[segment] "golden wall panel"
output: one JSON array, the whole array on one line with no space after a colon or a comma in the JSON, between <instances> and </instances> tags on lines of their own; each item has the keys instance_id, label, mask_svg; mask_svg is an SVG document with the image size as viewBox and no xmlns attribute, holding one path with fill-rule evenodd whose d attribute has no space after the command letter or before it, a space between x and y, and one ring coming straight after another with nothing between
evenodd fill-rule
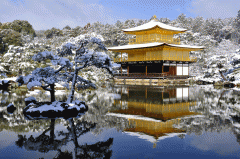
<instances>
[{"instance_id":1,"label":"golden wall panel","mask_svg":"<svg viewBox=\"0 0 240 159\"><path fill-rule=\"evenodd\" d=\"M140 109L145 109L146 107L145 103L139 102L128 102L128 107L132 107Z\"/></svg>"},{"instance_id":2,"label":"golden wall panel","mask_svg":"<svg viewBox=\"0 0 240 159\"><path fill-rule=\"evenodd\" d=\"M194 102L184 102L180 103L164 104L156 104L150 103L134 102L128 102L128 106L131 107L133 107L139 109L145 109L146 111L146 112L158 114L162 114L167 113L167 114L172 113L176 113L185 112L185 113L189 112L189 106L194 104Z\"/></svg>"},{"instance_id":3,"label":"golden wall panel","mask_svg":"<svg viewBox=\"0 0 240 159\"><path fill-rule=\"evenodd\" d=\"M189 61L190 60L189 57L189 51L183 51L183 61Z\"/></svg>"},{"instance_id":4,"label":"golden wall panel","mask_svg":"<svg viewBox=\"0 0 240 159\"><path fill-rule=\"evenodd\" d=\"M165 122L160 122L152 121L137 119L129 119L129 124L134 126L136 130L151 134L152 135L156 135L160 133L167 133L178 132L180 131L181 133L181 130L179 130L173 127L174 124L179 124L179 119L170 120Z\"/></svg>"},{"instance_id":5,"label":"golden wall panel","mask_svg":"<svg viewBox=\"0 0 240 159\"><path fill-rule=\"evenodd\" d=\"M169 60L169 54L170 56L169 51L169 50L164 48L163 50L162 57L163 60Z\"/></svg>"},{"instance_id":6,"label":"golden wall panel","mask_svg":"<svg viewBox=\"0 0 240 159\"><path fill-rule=\"evenodd\" d=\"M180 44L180 39L175 39L173 38L173 34L159 34L156 33L152 34L146 34L136 35L136 38L130 38L129 40L129 44L139 44L144 43L159 42L163 42L175 44Z\"/></svg>"},{"instance_id":7,"label":"golden wall panel","mask_svg":"<svg viewBox=\"0 0 240 159\"><path fill-rule=\"evenodd\" d=\"M183 49L175 48L167 46L163 46L163 48L147 48L140 50L130 50L126 51L128 54L128 59L122 59L122 61L147 61L162 60L181 61L193 61L197 59L190 59L189 56L189 49ZM121 62L121 60L120 58L116 59L118 58L114 59L114 62ZM157 50L158 49L160 50Z\"/></svg>"},{"instance_id":8,"label":"golden wall panel","mask_svg":"<svg viewBox=\"0 0 240 159\"><path fill-rule=\"evenodd\" d=\"M177 50L176 57L177 62L178 61L182 61L182 50Z\"/></svg>"},{"instance_id":9,"label":"golden wall panel","mask_svg":"<svg viewBox=\"0 0 240 159\"><path fill-rule=\"evenodd\" d=\"M137 52L135 53L128 53L128 61L145 61L145 57L146 53L144 52Z\"/></svg>"},{"instance_id":10,"label":"golden wall panel","mask_svg":"<svg viewBox=\"0 0 240 159\"><path fill-rule=\"evenodd\" d=\"M176 50L171 49L171 51L169 48L169 59L167 60L171 60L176 61L178 60L177 55L177 54Z\"/></svg>"},{"instance_id":11,"label":"golden wall panel","mask_svg":"<svg viewBox=\"0 0 240 159\"><path fill-rule=\"evenodd\" d=\"M152 51L146 52L146 60L151 60L149 61L154 60L162 60L162 50L158 50L160 51Z\"/></svg>"},{"instance_id":12,"label":"golden wall panel","mask_svg":"<svg viewBox=\"0 0 240 159\"><path fill-rule=\"evenodd\" d=\"M132 53L128 53L128 61L129 61L136 60L134 59L138 56L137 55Z\"/></svg>"}]
</instances>

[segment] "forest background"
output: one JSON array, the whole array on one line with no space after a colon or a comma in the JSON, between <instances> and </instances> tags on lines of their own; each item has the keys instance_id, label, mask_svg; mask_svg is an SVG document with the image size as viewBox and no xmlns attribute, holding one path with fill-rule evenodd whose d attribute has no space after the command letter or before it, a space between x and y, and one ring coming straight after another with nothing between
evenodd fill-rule
<instances>
[{"instance_id":1,"label":"forest background","mask_svg":"<svg viewBox=\"0 0 240 159\"><path fill-rule=\"evenodd\" d=\"M122 45L128 44L130 36L123 33L122 29L135 27L143 24L151 20L153 17L150 19L129 19L125 21L118 21L114 24L104 24L100 22L88 23L83 27L79 26L72 28L68 25L63 28L53 28L46 30L34 30L32 26L28 21L22 20L14 20L13 22L1 23L0 21L0 48L1 58L0 69L1 73L6 73L7 77L17 76L21 74L28 74L37 67L45 67L50 64L47 62L37 63L31 60L33 55L42 51L54 51L64 43L77 40L79 36L88 34L102 39L106 47ZM226 66L225 72L230 69L229 64L230 64L236 68L234 72L237 80L240 72L236 66L238 63L236 57L240 54L239 50L240 38L240 9L236 17L220 19L222 18L204 18L199 16L194 18L188 17L184 14L180 14L176 19L172 20L166 18L162 18L157 16L159 21L166 24L177 27L188 29L188 31L182 34L176 35L175 38L180 37L182 44L205 46L204 51L190 52L190 56L194 56L198 58L197 63L192 64L190 72L190 75L205 77L215 77L216 75L220 78L218 71L219 71L218 65ZM103 72L105 70L99 71L93 67L83 70L82 74L85 78L97 81L100 79L100 81L109 77ZM107 51L107 53L112 59L118 57L118 54ZM235 61L234 66L231 62ZM97 73L97 76L92 74Z\"/></svg>"}]
</instances>

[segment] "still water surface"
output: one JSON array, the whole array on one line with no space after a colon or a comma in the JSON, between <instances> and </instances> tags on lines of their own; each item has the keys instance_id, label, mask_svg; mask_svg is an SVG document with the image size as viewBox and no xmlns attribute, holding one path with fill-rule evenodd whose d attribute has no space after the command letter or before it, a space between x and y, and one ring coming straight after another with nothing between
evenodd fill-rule
<instances>
[{"instance_id":1,"label":"still water surface","mask_svg":"<svg viewBox=\"0 0 240 159\"><path fill-rule=\"evenodd\" d=\"M49 95L40 90L28 91L21 89L0 92L1 103L0 112L0 158L11 158L16 159L24 158L28 159L39 158L49 159L58 158L111 158L115 159L128 158L138 159L145 158L149 159L166 158L240 158L240 118L238 118L240 105L240 91L229 89L216 89L211 86L177 87L126 86L122 85L115 85L114 87L106 88L101 87L97 90L79 92L75 97L86 102L89 107L88 112L81 118L75 118L67 120L63 119L27 120L22 113L24 106L24 97L33 96L39 101L50 101ZM57 100L66 100L68 92L60 90L56 92ZM13 103L17 108L12 115L6 112L6 107L9 103Z\"/></svg>"}]
</instances>

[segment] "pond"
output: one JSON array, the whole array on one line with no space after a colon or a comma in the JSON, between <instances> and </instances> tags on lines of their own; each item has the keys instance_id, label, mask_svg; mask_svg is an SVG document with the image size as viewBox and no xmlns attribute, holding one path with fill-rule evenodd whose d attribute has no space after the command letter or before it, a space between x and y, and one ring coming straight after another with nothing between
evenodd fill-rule
<instances>
[{"instance_id":1,"label":"pond","mask_svg":"<svg viewBox=\"0 0 240 159\"><path fill-rule=\"evenodd\" d=\"M0 158L20 159L21 158L27 159L80 158L97 158L128 159L145 158L149 159L166 158L224 158L240 158L240 113L240 91L237 89L217 89L212 86L191 86L175 87L114 85L116 86L100 87L96 90L87 90L76 93L75 98L85 101L88 106L88 110L82 117L66 119L61 118L36 120L28 120L22 113L25 106L24 98L33 96L39 101L50 101L49 94L41 90L28 91L23 88L19 88L0 92L1 105L0 110ZM67 100L68 90L56 90L56 100ZM7 112L6 107L9 103L13 103L17 109L12 113Z\"/></svg>"}]
</instances>

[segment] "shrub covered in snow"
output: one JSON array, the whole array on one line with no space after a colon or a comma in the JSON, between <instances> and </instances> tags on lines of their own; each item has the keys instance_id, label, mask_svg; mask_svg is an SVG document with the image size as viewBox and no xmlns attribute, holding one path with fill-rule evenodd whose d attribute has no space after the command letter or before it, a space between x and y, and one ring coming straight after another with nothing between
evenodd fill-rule
<instances>
[{"instance_id":1,"label":"shrub covered in snow","mask_svg":"<svg viewBox=\"0 0 240 159\"><path fill-rule=\"evenodd\" d=\"M239 71L240 67L239 63L240 55L238 51L239 47L239 45L235 44L232 42L228 40L222 40L217 47L212 48L212 50L206 53L205 56L202 69L203 74L198 76L197 79L199 79L207 81L214 81L216 82L222 80L228 80L233 79L237 82L238 81L239 83L240 79L240 73Z\"/></svg>"}]
</instances>

